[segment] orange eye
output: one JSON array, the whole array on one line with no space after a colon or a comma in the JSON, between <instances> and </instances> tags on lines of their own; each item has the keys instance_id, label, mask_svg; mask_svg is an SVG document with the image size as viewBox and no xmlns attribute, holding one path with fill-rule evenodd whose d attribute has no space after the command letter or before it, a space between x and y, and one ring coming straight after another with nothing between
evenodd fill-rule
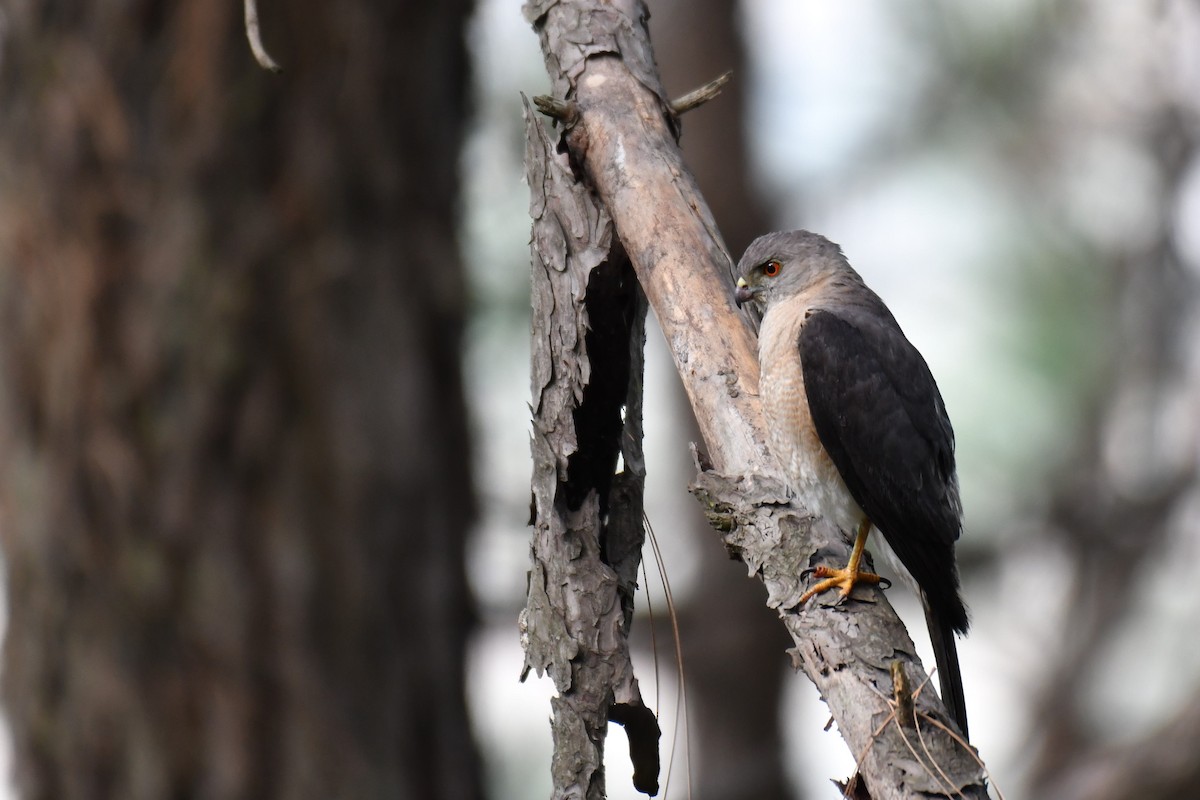
<instances>
[{"instance_id":1,"label":"orange eye","mask_svg":"<svg viewBox=\"0 0 1200 800\"><path fill-rule=\"evenodd\" d=\"M781 263L776 260L770 260L763 267L763 274L767 277L775 277L780 274L782 267Z\"/></svg>"}]
</instances>

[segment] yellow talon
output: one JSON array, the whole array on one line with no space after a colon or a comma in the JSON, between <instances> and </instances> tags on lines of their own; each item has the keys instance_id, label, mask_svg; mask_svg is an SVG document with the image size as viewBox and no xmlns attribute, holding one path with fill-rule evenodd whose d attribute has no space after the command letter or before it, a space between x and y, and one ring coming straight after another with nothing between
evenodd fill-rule
<instances>
[{"instance_id":1,"label":"yellow talon","mask_svg":"<svg viewBox=\"0 0 1200 800\"><path fill-rule=\"evenodd\" d=\"M810 571L815 577L823 579L800 597L798 605L802 605L814 596L834 588L839 588L841 597L846 598L850 595L855 585L860 583L871 584L886 583L886 580L877 574L860 570L859 566L871 525L870 519L864 519L858 529L854 546L847 566L843 569L819 566Z\"/></svg>"}]
</instances>

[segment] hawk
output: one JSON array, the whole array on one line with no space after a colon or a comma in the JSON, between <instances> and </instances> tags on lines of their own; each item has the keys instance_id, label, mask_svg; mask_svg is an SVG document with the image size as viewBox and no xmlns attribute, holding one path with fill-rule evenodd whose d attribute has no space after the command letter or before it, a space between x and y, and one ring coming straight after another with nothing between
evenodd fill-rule
<instances>
[{"instance_id":1,"label":"hawk","mask_svg":"<svg viewBox=\"0 0 1200 800\"><path fill-rule=\"evenodd\" d=\"M794 493L808 510L857 535L846 569L819 567L813 573L822 580L803 595L800 602L834 588L846 599L856 583L879 583L882 578L859 567L869 533L877 529L919 589L936 658L943 702L965 736L968 724L954 634L968 631L968 614L960 594L954 547L963 526L954 452L954 435L939 389L924 359L904 334L888 308L851 267L838 245L813 232L795 231L763 235L751 244L739 262L736 303L755 302L764 312L759 332L760 392L769 445Z\"/></svg>"}]
</instances>

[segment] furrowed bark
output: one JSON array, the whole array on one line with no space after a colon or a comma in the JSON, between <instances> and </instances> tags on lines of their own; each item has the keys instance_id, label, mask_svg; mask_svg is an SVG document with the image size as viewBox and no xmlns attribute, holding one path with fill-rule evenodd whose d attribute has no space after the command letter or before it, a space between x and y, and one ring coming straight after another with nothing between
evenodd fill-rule
<instances>
[{"instance_id":1,"label":"furrowed bark","mask_svg":"<svg viewBox=\"0 0 1200 800\"><path fill-rule=\"evenodd\" d=\"M768 586L770 605L778 611L795 642L794 659L822 693L853 755L863 758L861 774L873 798L907 798L938 796L986 797L982 769L965 749L929 720L952 725L932 690L923 690L916 701L921 736L890 721L891 662L901 660L913 686L921 686L926 676L904 627L880 591L861 592L868 602L856 601L831 609L814 602L797 609L796 600L803 591L802 570L817 563L843 564L850 553L850 537L790 502L768 452L758 399L756 347L752 331L732 305L731 263L706 204L681 159L676 140L677 124L659 83L645 26L646 10L641 2L546 2L528 2L524 12L539 34L555 98L565 104L563 144L591 195L596 219L611 214L612 224L665 335L707 445L706 462L693 487L730 549ZM561 195L546 195L547 209L535 209L535 276L537 271L537 221L553 214L568 221L579 215L570 208L554 211ZM538 634L575 657L578 647L579 631L558 630ZM588 628L580 618L573 623L593 632L612 628L603 613ZM535 329L546 323L537 316L546 307L535 282ZM566 796L572 789L559 783L556 769L556 796ZM538 473L555 465L538 460ZM540 379L535 375L534 396L538 403ZM533 636L533 620L527 611L524 619ZM560 672L555 678L561 692L566 682Z\"/></svg>"},{"instance_id":2,"label":"furrowed bark","mask_svg":"<svg viewBox=\"0 0 1200 800\"><path fill-rule=\"evenodd\" d=\"M568 161L560 156L527 102L527 179L531 190L533 311L535 321L532 351L534 528L527 604L521 616L522 641L526 652L523 680L531 669L549 673L560 695L553 700L552 728L555 752L552 768L555 798L604 798L603 746L609 720L625 726L635 769L634 786L647 794L657 794L659 730L654 716L642 702L630 658L628 636L644 531L642 521L644 470L641 447L641 388L646 304L628 260L615 237L609 216L576 178ZM619 455L625 469L615 475Z\"/></svg>"}]
</instances>

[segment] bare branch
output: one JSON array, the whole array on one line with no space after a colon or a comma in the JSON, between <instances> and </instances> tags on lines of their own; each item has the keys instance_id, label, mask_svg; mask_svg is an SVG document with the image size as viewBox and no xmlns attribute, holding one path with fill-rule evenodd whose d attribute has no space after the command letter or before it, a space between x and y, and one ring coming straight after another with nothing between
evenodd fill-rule
<instances>
[{"instance_id":1,"label":"bare branch","mask_svg":"<svg viewBox=\"0 0 1200 800\"><path fill-rule=\"evenodd\" d=\"M730 69L710 82L677 98L670 103L671 110L677 115L681 115L706 103L718 96L725 85L731 80L733 73Z\"/></svg>"},{"instance_id":2,"label":"bare branch","mask_svg":"<svg viewBox=\"0 0 1200 800\"><path fill-rule=\"evenodd\" d=\"M556 752L552 768L555 798L604 798L603 747L609 720L623 725L629 742L635 788L650 795L658 792L660 730L653 714L643 703L630 656L628 638L644 532L641 391L646 305L626 256L613 235L612 220L574 173L526 101L526 175L530 191L533 315L535 319L532 346L534 527L526 604L520 619L525 658L522 680L531 669L551 675L557 690L551 723ZM621 474L613 475L619 457L625 466Z\"/></svg>"},{"instance_id":3,"label":"bare branch","mask_svg":"<svg viewBox=\"0 0 1200 800\"><path fill-rule=\"evenodd\" d=\"M538 95L533 98L533 103L539 112L568 126L574 124L578 117L578 107L574 102L562 101L547 95Z\"/></svg>"},{"instance_id":4,"label":"bare branch","mask_svg":"<svg viewBox=\"0 0 1200 800\"><path fill-rule=\"evenodd\" d=\"M272 72L280 72L282 68L267 52L261 41L256 0L244 0L244 23L248 40L253 54L260 67Z\"/></svg>"},{"instance_id":5,"label":"bare branch","mask_svg":"<svg viewBox=\"0 0 1200 800\"><path fill-rule=\"evenodd\" d=\"M598 206L611 216L617 235L663 331L702 432L712 469L701 471L693 489L728 546L768 588L768 604L777 610L796 643L793 657L821 692L853 754L868 751L861 772L875 800L940 796L986 797L983 768L947 732L935 725L926 742L937 773L915 763L899 725L890 725L875 738L878 725L891 711L877 693L893 688L888 664L896 660L924 673L903 625L878 589L860 589L845 605L797 604L805 589L801 572L819 562L843 564L850 550L849 536L793 504L768 453L758 397L758 368L753 332L732 305L731 263L713 219L683 161L676 140L675 118L657 75L645 25L645 7L637 0L541 0L526 4L525 13L539 33L555 96L575 102L580 116L562 135L574 165L583 170ZM949 720L933 691L915 698L921 718ZM556 796L564 796L568 787L556 786Z\"/></svg>"}]
</instances>

